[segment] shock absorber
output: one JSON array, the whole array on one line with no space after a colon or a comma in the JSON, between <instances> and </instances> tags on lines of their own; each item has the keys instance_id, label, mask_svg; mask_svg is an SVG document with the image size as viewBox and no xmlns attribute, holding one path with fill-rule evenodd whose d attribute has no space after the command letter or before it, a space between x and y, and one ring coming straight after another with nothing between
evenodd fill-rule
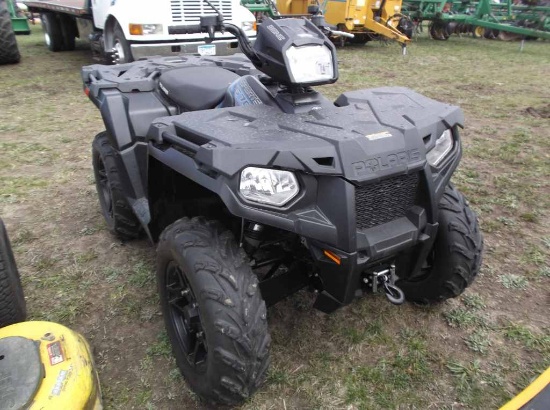
<instances>
[{"instance_id":1,"label":"shock absorber","mask_svg":"<svg viewBox=\"0 0 550 410\"><path fill-rule=\"evenodd\" d=\"M248 254L252 254L259 246L263 240L264 232L265 227L258 223L251 221L245 221L243 218L243 223L241 229L241 245Z\"/></svg>"}]
</instances>

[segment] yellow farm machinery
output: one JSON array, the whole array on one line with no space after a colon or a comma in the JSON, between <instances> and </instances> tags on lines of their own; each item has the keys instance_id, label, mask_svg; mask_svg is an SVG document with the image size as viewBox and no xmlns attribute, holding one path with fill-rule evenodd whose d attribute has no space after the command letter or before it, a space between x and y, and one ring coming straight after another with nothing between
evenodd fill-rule
<instances>
[{"instance_id":1,"label":"yellow farm machinery","mask_svg":"<svg viewBox=\"0 0 550 410\"><path fill-rule=\"evenodd\" d=\"M354 38L347 40L353 43L362 44L374 39L394 40L404 45L409 44L413 29L412 21L406 16L401 14L402 0L323 0L319 1L313 0L257 0L242 0L242 4L258 16L266 15L270 17L289 16L309 16L321 12L324 16L326 21L341 31L354 34ZM340 37L341 41L344 42L344 37Z\"/></svg>"}]
</instances>

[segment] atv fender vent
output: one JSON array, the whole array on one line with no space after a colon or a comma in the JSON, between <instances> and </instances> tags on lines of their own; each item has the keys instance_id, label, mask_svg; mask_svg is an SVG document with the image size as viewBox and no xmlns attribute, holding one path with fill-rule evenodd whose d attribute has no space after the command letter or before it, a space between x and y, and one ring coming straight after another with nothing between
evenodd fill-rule
<instances>
[{"instance_id":1,"label":"atv fender vent","mask_svg":"<svg viewBox=\"0 0 550 410\"><path fill-rule=\"evenodd\" d=\"M386 179L376 183L363 186L356 186L355 191L356 224L358 229L367 229L375 226L380 225L405 216L407 211L415 204L416 195L418 184L418 173L402 175Z\"/></svg>"},{"instance_id":2,"label":"atv fender vent","mask_svg":"<svg viewBox=\"0 0 550 410\"><path fill-rule=\"evenodd\" d=\"M334 167L334 157L319 157L317 158L313 158L313 159L317 164L321 166Z\"/></svg>"}]
</instances>

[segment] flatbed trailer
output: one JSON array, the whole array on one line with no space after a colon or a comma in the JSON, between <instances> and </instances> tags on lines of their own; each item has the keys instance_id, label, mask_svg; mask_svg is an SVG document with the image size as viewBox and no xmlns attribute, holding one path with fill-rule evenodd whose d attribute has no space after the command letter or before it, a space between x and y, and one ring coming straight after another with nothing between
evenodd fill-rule
<instances>
[{"instance_id":1,"label":"flatbed trailer","mask_svg":"<svg viewBox=\"0 0 550 410\"><path fill-rule=\"evenodd\" d=\"M90 0L53 0L45 1L41 0L39 1L23 1L27 6L31 12L41 12L44 10L66 13L75 17L93 19L93 17Z\"/></svg>"}]
</instances>

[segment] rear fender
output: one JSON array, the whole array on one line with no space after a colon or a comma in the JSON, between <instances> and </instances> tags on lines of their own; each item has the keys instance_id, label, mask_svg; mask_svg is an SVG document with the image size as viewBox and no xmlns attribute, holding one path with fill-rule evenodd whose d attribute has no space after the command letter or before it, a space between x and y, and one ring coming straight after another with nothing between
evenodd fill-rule
<instances>
[{"instance_id":1,"label":"rear fender","mask_svg":"<svg viewBox=\"0 0 550 410\"><path fill-rule=\"evenodd\" d=\"M151 219L147 195L148 150L146 142L140 141L136 135L129 110L130 103L126 97L116 89L104 89L99 92L97 98L97 105L100 110L110 142L117 154L116 163L122 182L122 190L128 202L144 229L148 232L148 225Z\"/></svg>"}]
</instances>

